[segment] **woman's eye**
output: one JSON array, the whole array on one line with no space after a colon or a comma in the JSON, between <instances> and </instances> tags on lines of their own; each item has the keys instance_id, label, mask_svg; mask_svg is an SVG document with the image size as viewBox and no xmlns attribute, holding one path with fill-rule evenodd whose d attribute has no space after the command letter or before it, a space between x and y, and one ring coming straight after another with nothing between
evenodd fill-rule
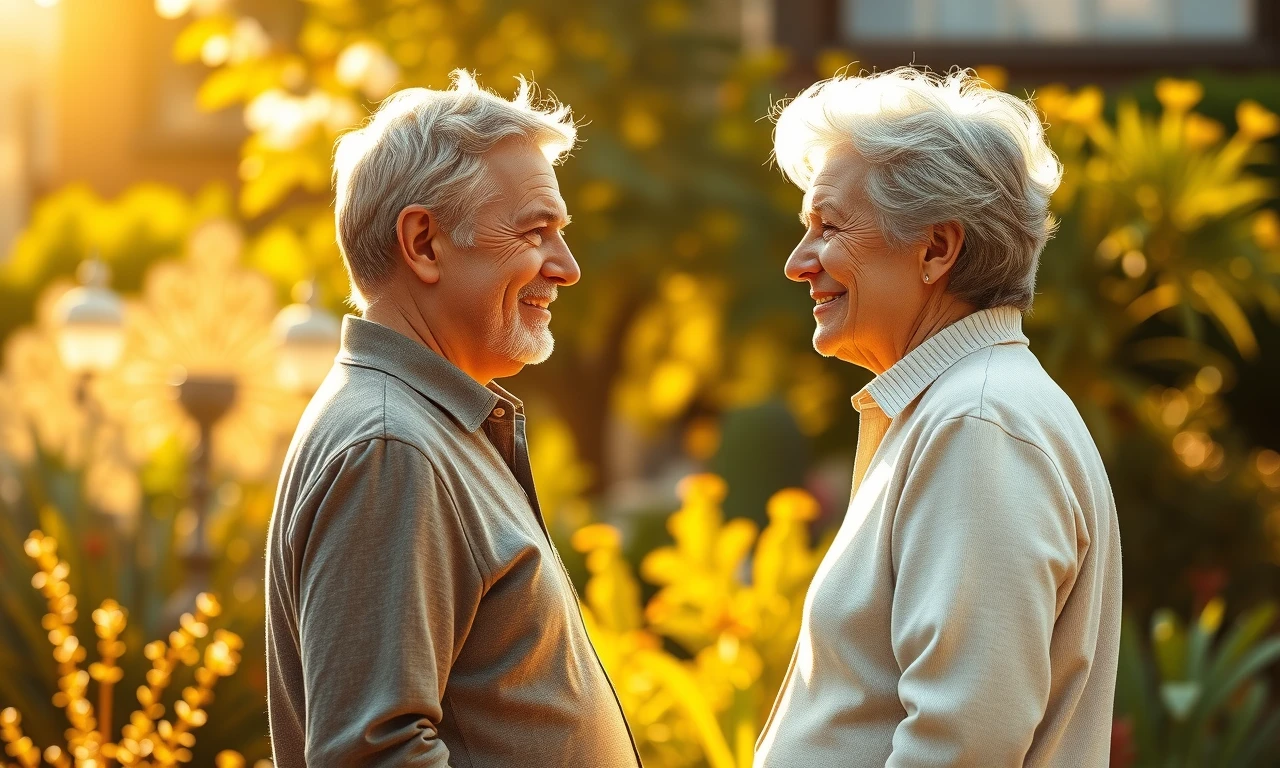
<instances>
[{"instance_id":1,"label":"woman's eye","mask_svg":"<svg viewBox=\"0 0 1280 768\"><path fill-rule=\"evenodd\" d=\"M821 226L821 233L823 238L827 238L838 229L833 225L823 223Z\"/></svg>"}]
</instances>

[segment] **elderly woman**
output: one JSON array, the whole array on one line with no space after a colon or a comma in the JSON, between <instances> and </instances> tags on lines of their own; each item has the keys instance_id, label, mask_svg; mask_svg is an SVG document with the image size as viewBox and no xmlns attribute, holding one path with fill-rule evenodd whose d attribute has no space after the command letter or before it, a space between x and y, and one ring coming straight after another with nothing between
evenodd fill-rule
<instances>
[{"instance_id":1,"label":"elderly woman","mask_svg":"<svg viewBox=\"0 0 1280 768\"><path fill-rule=\"evenodd\" d=\"M817 766L1106 766L1108 758L1120 622L1122 560L1114 501L1099 453L1074 405L1038 364L1021 329L1021 316L1032 308L1037 260L1052 228L1047 204L1062 175L1034 109L1015 97L988 89L966 72L943 77L903 68L867 77L840 77L810 87L781 111L776 128L776 157L785 174L804 191L804 236L785 264L788 278L807 283L814 302L816 351L868 369L876 376L852 401L861 416L850 508L807 593L799 642L778 699L757 747L757 768L807 768Z\"/></svg>"}]
</instances>

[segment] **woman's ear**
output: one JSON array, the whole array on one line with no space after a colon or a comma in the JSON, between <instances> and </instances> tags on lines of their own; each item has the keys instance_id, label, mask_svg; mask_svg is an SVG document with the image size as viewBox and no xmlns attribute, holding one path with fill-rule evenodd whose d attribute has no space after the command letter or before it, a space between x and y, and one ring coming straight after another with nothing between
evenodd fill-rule
<instances>
[{"instance_id":1,"label":"woman's ear","mask_svg":"<svg viewBox=\"0 0 1280 768\"><path fill-rule=\"evenodd\" d=\"M933 225L928 232L928 239L922 252L920 266L924 283L937 284L954 266L963 246L965 234L963 225L956 221L947 221Z\"/></svg>"},{"instance_id":2,"label":"woman's ear","mask_svg":"<svg viewBox=\"0 0 1280 768\"><path fill-rule=\"evenodd\" d=\"M440 272L439 260L442 234L439 227L438 218L421 205L411 205L404 208L400 213L397 220L397 243L401 259L410 270L424 283L434 284L439 280Z\"/></svg>"}]
</instances>

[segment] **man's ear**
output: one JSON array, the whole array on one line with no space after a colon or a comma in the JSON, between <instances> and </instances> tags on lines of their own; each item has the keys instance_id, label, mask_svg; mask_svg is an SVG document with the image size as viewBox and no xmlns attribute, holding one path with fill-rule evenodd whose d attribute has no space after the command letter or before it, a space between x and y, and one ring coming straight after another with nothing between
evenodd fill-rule
<instances>
[{"instance_id":1,"label":"man's ear","mask_svg":"<svg viewBox=\"0 0 1280 768\"><path fill-rule=\"evenodd\" d=\"M928 239L922 252L920 265L923 276L927 278L925 282L936 284L953 268L962 249L965 237L964 225L956 221L945 221L932 226L928 233Z\"/></svg>"},{"instance_id":2,"label":"man's ear","mask_svg":"<svg viewBox=\"0 0 1280 768\"><path fill-rule=\"evenodd\" d=\"M444 235L440 230L438 218L421 205L411 205L404 208L399 214L396 227L399 256L409 269L424 283L435 284L440 278L440 267L441 239Z\"/></svg>"}]
</instances>

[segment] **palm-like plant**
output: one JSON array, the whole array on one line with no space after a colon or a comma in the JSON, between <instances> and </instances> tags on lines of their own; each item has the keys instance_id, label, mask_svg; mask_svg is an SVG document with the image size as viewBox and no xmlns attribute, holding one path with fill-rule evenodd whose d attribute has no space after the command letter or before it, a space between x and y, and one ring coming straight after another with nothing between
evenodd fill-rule
<instances>
[{"instance_id":1,"label":"palm-like plant","mask_svg":"<svg viewBox=\"0 0 1280 768\"><path fill-rule=\"evenodd\" d=\"M1269 756L1280 731L1280 712L1267 712L1270 685L1259 674L1280 658L1280 637L1266 637L1278 614L1275 605L1266 604L1240 616L1226 636L1216 643L1224 612L1224 603L1217 597L1206 605L1196 621L1185 627L1172 611L1162 610L1153 616L1149 649L1143 649L1138 628L1128 617L1123 624L1116 704L1117 731L1113 744L1113 764L1138 768L1246 768Z\"/></svg>"},{"instance_id":2,"label":"palm-like plant","mask_svg":"<svg viewBox=\"0 0 1280 768\"><path fill-rule=\"evenodd\" d=\"M1264 140L1280 132L1280 118L1250 100L1238 105L1236 133L1227 139L1222 125L1191 110L1203 95L1201 85L1192 81L1163 80L1156 86L1163 114L1144 114L1131 100L1118 104L1114 124L1104 119L1104 96L1094 87L1073 94L1050 87L1037 94L1037 101L1050 123L1050 138L1067 171L1051 207L1061 226L1042 257L1040 294L1029 327L1046 368L1070 391L1105 449L1113 438L1110 407L1126 408L1142 422L1143 401L1151 382L1137 371L1151 364L1172 365L1193 373L1210 365L1229 378L1229 361L1206 343L1206 324L1212 324L1242 358L1250 359L1259 351L1248 313L1259 307L1280 318L1280 275L1276 260L1280 239L1269 235L1275 229L1274 214L1262 208L1275 194L1274 184L1249 169L1269 156Z\"/></svg>"}]
</instances>

